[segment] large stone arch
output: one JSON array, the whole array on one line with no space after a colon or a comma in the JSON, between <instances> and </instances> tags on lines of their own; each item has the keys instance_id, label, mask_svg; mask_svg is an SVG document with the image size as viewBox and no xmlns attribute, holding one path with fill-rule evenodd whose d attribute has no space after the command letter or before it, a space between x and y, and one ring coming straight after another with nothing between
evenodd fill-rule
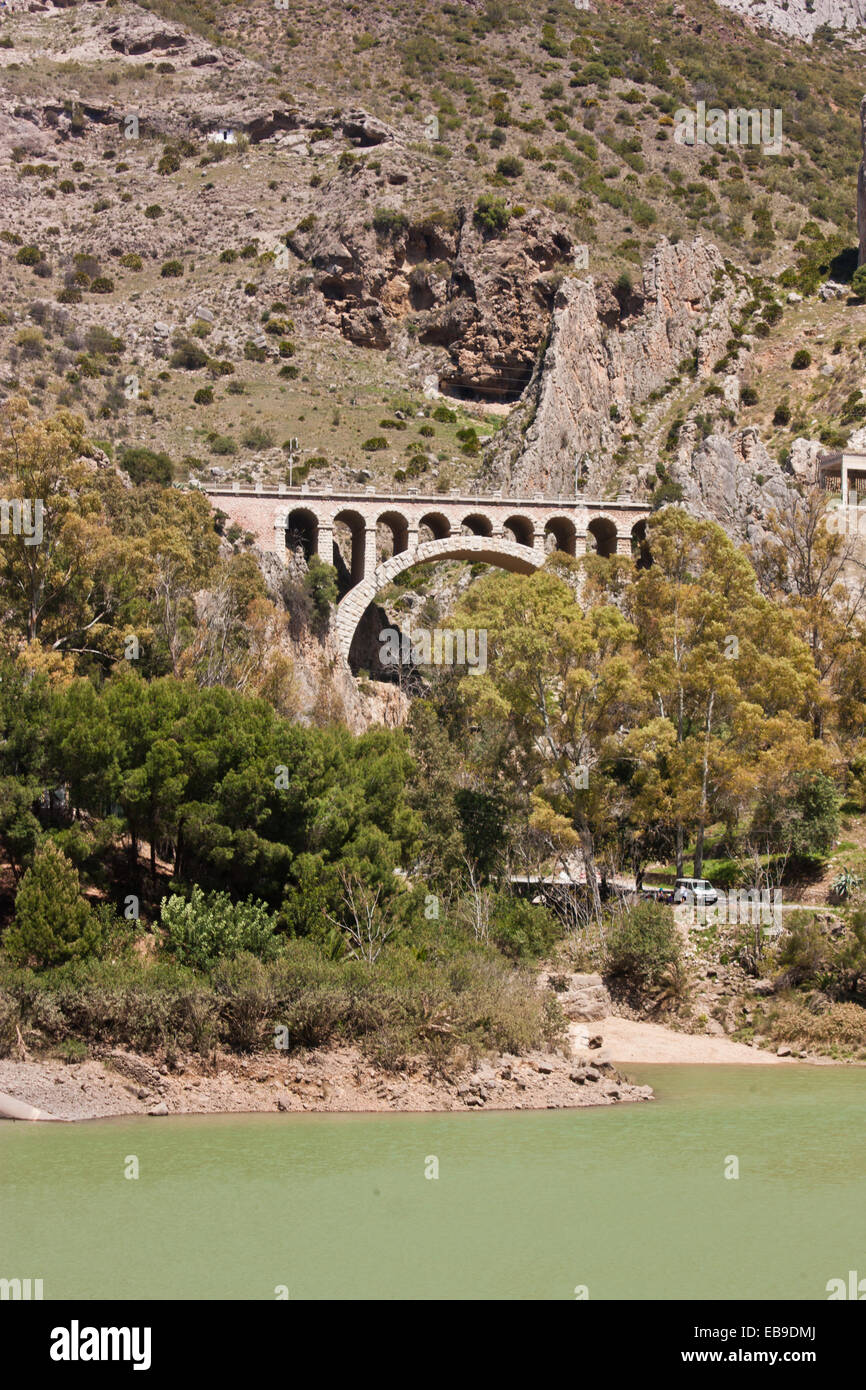
<instances>
[{"instance_id":1,"label":"large stone arch","mask_svg":"<svg viewBox=\"0 0 866 1390\"><path fill-rule=\"evenodd\" d=\"M443 539L426 542L394 556L377 566L373 573L351 589L338 605L336 617L337 634L342 655L348 660L353 637L358 624L379 590L408 568L425 562L455 559L486 563L517 573L528 574L538 569L544 558L526 545L497 537L458 534Z\"/></svg>"}]
</instances>

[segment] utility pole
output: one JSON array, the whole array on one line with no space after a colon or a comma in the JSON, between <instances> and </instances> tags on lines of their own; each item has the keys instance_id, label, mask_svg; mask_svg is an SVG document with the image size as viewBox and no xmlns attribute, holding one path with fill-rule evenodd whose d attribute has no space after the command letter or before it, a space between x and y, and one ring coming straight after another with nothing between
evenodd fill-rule
<instances>
[{"instance_id":1,"label":"utility pole","mask_svg":"<svg viewBox=\"0 0 866 1390\"><path fill-rule=\"evenodd\" d=\"M291 488L293 484L293 469L295 461L295 452L298 448L299 442L297 437L291 437L289 441L289 446L290 450L288 463L290 476L289 481L289 487Z\"/></svg>"}]
</instances>

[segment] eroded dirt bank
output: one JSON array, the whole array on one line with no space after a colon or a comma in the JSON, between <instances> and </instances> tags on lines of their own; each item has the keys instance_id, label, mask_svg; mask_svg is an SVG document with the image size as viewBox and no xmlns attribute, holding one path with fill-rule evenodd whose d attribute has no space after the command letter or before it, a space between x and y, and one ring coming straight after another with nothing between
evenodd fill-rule
<instances>
[{"instance_id":1,"label":"eroded dirt bank","mask_svg":"<svg viewBox=\"0 0 866 1390\"><path fill-rule=\"evenodd\" d=\"M404 1112L563 1108L652 1099L651 1088L626 1082L607 1059L596 1062L593 1055L566 1057L560 1054L534 1053L518 1057L507 1055L444 1076L436 1074L422 1061L402 1072L386 1071L374 1065L357 1050L349 1047L287 1056L218 1057L216 1067L192 1056L171 1069L149 1057L117 1051L80 1063L68 1064L54 1059L0 1060L0 1091L58 1118L70 1120L126 1115L207 1114L237 1112Z\"/></svg>"}]
</instances>

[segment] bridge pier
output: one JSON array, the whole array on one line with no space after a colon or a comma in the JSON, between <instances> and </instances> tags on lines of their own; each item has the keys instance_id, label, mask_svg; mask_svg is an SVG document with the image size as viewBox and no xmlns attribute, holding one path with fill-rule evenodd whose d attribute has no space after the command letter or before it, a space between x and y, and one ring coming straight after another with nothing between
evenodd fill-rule
<instances>
[{"instance_id":1,"label":"bridge pier","mask_svg":"<svg viewBox=\"0 0 866 1390\"><path fill-rule=\"evenodd\" d=\"M330 565L333 561L334 532L333 525L329 520L319 521L316 552L321 559Z\"/></svg>"}]
</instances>

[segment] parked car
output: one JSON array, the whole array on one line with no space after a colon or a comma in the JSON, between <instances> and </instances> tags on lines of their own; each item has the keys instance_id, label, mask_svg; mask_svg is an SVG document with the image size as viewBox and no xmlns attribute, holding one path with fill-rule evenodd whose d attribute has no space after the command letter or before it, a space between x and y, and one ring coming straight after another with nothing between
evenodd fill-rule
<instances>
[{"instance_id":1,"label":"parked car","mask_svg":"<svg viewBox=\"0 0 866 1390\"><path fill-rule=\"evenodd\" d=\"M710 882L704 879L686 878L678 878L675 883L672 901L676 904L689 902L698 906L714 905L718 900L718 894Z\"/></svg>"}]
</instances>

